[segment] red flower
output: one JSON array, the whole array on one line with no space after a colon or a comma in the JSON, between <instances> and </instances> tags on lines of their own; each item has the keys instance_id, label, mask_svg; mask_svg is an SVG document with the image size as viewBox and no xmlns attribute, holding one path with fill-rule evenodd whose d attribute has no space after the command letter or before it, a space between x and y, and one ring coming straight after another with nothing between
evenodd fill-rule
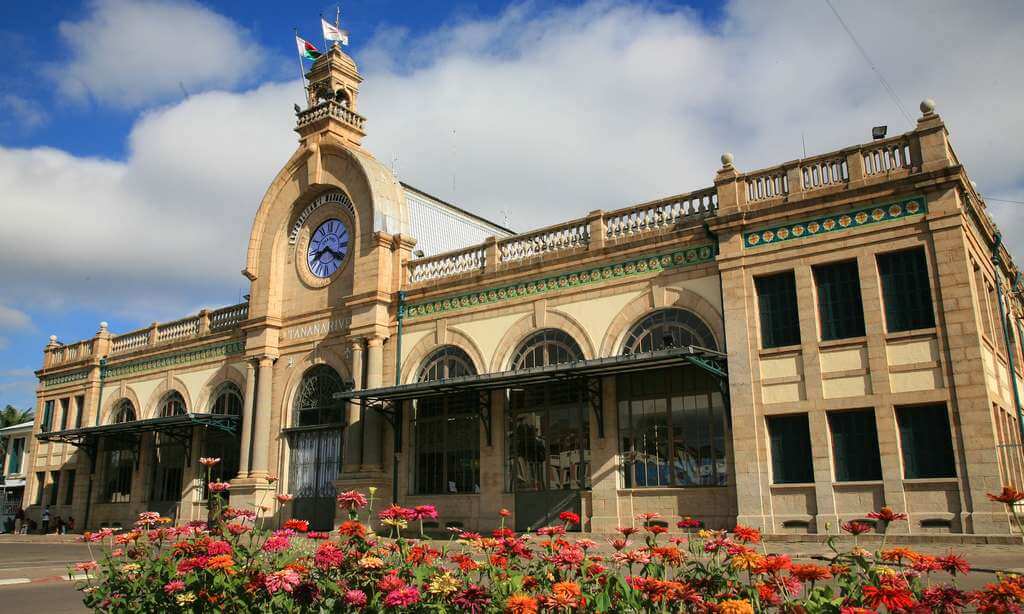
<instances>
[{"instance_id":1,"label":"red flower","mask_svg":"<svg viewBox=\"0 0 1024 614\"><path fill-rule=\"evenodd\" d=\"M617 531L627 538L631 535L639 532L639 529L635 527L618 527Z\"/></svg>"},{"instance_id":2,"label":"red flower","mask_svg":"<svg viewBox=\"0 0 1024 614\"><path fill-rule=\"evenodd\" d=\"M348 590L344 596L345 601L348 605L359 608L364 607L367 603L368 599L366 593L360 590Z\"/></svg>"},{"instance_id":3,"label":"red flower","mask_svg":"<svg viewBox=\"0 0 1024 614\"><path fill-rule=\"evenodd\" d=\"M347 520L340 525L338 529L339 534L351 537L364 538L367 533L367 527L360 522L353 520Z\"/></svg>"},{"instance_id":4,"label":"red flower","mask_svg":"<svg viewBox=\"0 0 1024 614\"><path fill-rule=\"evenodd\" d=\"M668 531L667 527L659 525L652 525L647 527L646 526L646 530L653 535L658 535L666 533Z\"/></svg>"},{"instance_id":5,"label":"red flower","mask_svg":"<svg viewBox=\"0 0 1024 614\"><path fill-rule=\"evenodd\" d=\"M564 511L559 514L559 519L569 525L580 525L580 516L572 511Z\"/></svg>"},{"instance_id":6,"label":"red flower","mask_svg":"<svg viewBox=\"0 0 1024 614\"><path fill-rule=\"evenodd\" d=\"M1009 505L1024 501L1024 492L1016 490L1016 489L1010 486L1004 486L999 494L995 495L988 493L987 496L990 500L1003 503Z\"/></svg>"},{"instance_id":7,"label":"red flower","mask_svg":"<svg viewBox=\"0 0 1024 614\"><path fill-rule=\"evenodd\" d=\"M207 547L207 554L211 556L230 554L234 553L232 547L228 542L218 540L210 543Z\"/></svg>"},{"instance_id":8,"label":"red flower","mask_svg":"<svg viewBox=\"0 0 1024 614\"><path fill-rule=\"evenodd\" d=\"M507 509L503 508L499 510L499 515L504 518L510 517L511 516L511 512Z\"/></svg>"},{"instance_id":9,"label":"red flower","mask_svg":"<svg viewBox=\"0 0 1024 614\"><path fill-rule=\"evenodd\" d=\"M759 543L761 540L761 535L758 529L737 524L733 531L736 538L737 539L743 542L752 543Z\"/></svg>"},{"instance_id":10,"label":"red flower","mask_svg":"<svg viewBox=\"0 0 1024 614\"><path fill-rule=\"evenodd\" d=\"M339 506L344 509L351 510L359 509L364 507L369 504L366 496L359 492L354 490L350 490L337 495L337 501Z\"/></svg>"},{"instance_id":11,"label":"red flower","mask_svg":"<svg viewBox=\"0 0 1024 614\"><path fill-rule=\"evenodd\" d=\"M959 614L968 602L967 596L963 591L951 586L934 586L924 589L922 603L926 605L932 612L939 612L943 614Z\"/></svg>"},{"instance_id":12,"label":"red flower","mask_svg":"<svg viewBox=\"0 0 1024 614\"><path fill-rule=\"evenodd\" d=\"M417 519L417 512L412 509L402 507L395 504L393 504L381 511L378 515L381 520L398 520L413 521Z\"/></svg>"},{"instance_id":13,"label":"red flower","mask_svg":"<svg viewBox=\"0 0 1024 614\"><path fill-rule=\"evenodd\" d=\"M469 584L466 588L455 595L452 600L453 605L472 614L478 614L486 610L491 602L491 598L488 592L481 586L474 584Z\"/></svg>"},{"instance_id":14,"label":"red flower","mask_svg":"<svg viewBox=\"0 0 1024 614\"><path fill-rule=\"evenodd\" d=\"M855 536L865 533L871 530L872 526L866 523L858 521L849 521L841 524L841 529Z\"/></svg>"},{"instance_id":15,"label":"red flower","mask_svg":"<svg viewBox=\"0 0 1024 614\"><path fill-rule=\"evenodd\" d=\"M757 567L757 573L762 574L770 574L775 575L785 569L789 569L792 565L792 561L788 555L768 555L761 560Z\"/></svg>"},{"instance_id":16,"label":"red flower","mask_svg":"<svg viewBox=\"0 0 1024 614\"><path fill-rule=\"evenodd\" d=\"M415 519L419 520L428 519L438 519L438 513L435 506L431 505L419 505L414 508Z\"/></svg>"},{"instance_id":17,"label":"red flower","mask_svg":"<svg viewBox=\"0 0 1024 614\"><path fill-rule=\"evenodd\" d=\"M790 569L790 574L802 582L812 582L830 579L832 575L829 569L822 566L811 564L794 564Z\"/></svg>"},{"instance_id":18,"label":"red flower","mask_svg":"<svg viewBox=\"0 0 1024 614\"><path fill-rule=\"evenodd\" d=\"M334 569L340 566L343 562L345 557L343 552L334 544L330 542L322 542L317 549L314 558L314 565L319 569L323 570Z\"/></svg>"},{"instance_id":19,"label":"red flower","mask_svg":"<svg viewBox=\"0 0 1024 614\"><path fill-rule=\"evenodd\" d=\"M939 566L948 573L955 576L957 573L964 574L970 572L970 566L962 556L952 553L950 553L945 556L937 559Z\"/></svg>"},{"instance_id":20,"label":"red flower","mask_svg":"<svg viewBox=\"0 0 1024 614\"><path fill-rule=\"evenodd\" d=\"M304 520L294 519L288 519L283 525L283 529L289 529L293 530L297 532L304 533L308 531L309 526L309 522Z\"/></svg>"},{"instance_id":21,"label":"red flower","mask_svg":"<svg viewBox=\"0 0 1024 614\"><path fill-rule=\"evenodd\" d=\"M867 584L861 589L864 599L868 606L877 609L881 606L885 606L890 611L896 611L908 608L914 605L915 601L906 580L902 577L897 575L884 575L879 578L878 586Z\"/></svg>"},{"instance_id":22,"label":"red flower","mask_svg":"<svg viewBox=\"0 0 1024 614\"><path fill-rule=\"evenodd\" d=\"M885 521L885 522L890 523L899 520L907 520L908 516L904 513L897 513L888 507L882 507L880 511L876 512L871 512L867 514L868 518Z\"/></svg>"},{"instance_id":23,"label":"red flower","mask_svg":"<svg viewBox=\"0 0 1024 614\"><path fill-rule=\"evenodd\" d=\"M683 528L687 529L692 528L698 528L702 525L701 521L695 519L690 517L683 517L677 524L677 528Z\"/></svg>"}]
</instances>

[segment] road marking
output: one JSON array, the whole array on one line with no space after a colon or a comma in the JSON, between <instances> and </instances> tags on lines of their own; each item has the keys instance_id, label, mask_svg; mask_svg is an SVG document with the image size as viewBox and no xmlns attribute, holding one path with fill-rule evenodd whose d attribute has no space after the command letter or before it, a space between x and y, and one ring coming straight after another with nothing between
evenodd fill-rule
<instances>
[{"instance_id":1,"label":"road marking","mask_svg":"<svg viewBox=\"0 0 1024 614\"><path fill-rule=\"evenodd\" d=\"M11 578L9 579L0 579L0 586L22 584L31 582L31 580L27 578Z\"/></svg>"},{"instance_id":2,"label":"road marking","mask_svg":"<svg viewBox=\"0 0 1024 614\"><path fill-rule=\"evenodd\" d=\"M70 581L75 581L86 580L89 578L88 574L83 573L81 574L69 574L67 579Z\"/></svg>"}]
</instances>

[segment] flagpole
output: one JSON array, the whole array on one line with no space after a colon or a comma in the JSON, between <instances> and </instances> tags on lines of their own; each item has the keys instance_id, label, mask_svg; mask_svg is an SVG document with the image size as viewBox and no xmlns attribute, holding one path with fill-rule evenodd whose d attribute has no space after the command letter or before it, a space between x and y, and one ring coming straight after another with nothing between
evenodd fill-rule
<instances>
[{"instance_id":1,"label":"flagpole","mask_svg":"<svg viewBox=\"0 0 1024 614\"><path fill-rule=\"evenodd\" d=\"M328 47L327 40L325 36L324 36L322 40L323 40L325 52L327 51ZM325 21L324 17L322 13L320 13L321 21ZM321 27L322 35L324 35L323 27Z\"/></svg>"},{"instance_id":2,"label":"flagpole","mask_svg":"<svg viewBox=\"0 0 1024 614\"><path fill-rule=\"evenodd\" d=\"M340 32L340 4L336 4L336 10L335 29ZM333 45L337 46L339 41L335 40ZM326 43L325 46L326 48Z\"/></svg>"},{"instance_id":3,"label":"flagpole","mask_svg":"<svg viewBox=\"0 0 1024 614\"><path fill-rule=\"evenodd\" d=\"M305 78L305 72L301 53L298 53L298 46L296 46L300 71L300 83L303 88L303 95L306 100L305 101L307 105L309 104L307 92L307 88ZM296 39L298 39L298 33L297 28L293 28L295 35Z\"/></svg>"}]
</instances>

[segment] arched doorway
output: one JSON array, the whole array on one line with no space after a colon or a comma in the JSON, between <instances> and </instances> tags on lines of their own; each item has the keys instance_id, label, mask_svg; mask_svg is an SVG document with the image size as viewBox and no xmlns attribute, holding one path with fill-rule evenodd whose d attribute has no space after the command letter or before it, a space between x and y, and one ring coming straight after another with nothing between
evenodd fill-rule
<instances>
[{"instance_id":1,"label":"arched doorway","mask_svg":"<svg viewBox=\"0 0 1024 614\"><path fill-rule=\"evenodd\" d=\"M293 406L293 426L288 435L291 450L289 480L289 489L295 497L293 501L293 517L310 521L310 529L329 532L333 527L336 504L334 482L338 477L342 464L342 431L344 424L343 405L333 399L333 393L345 390L346 386L336 371L327 365L316 365L303 374Z\"/></svg>"},{"instance_id":2,"label":"arched doorway","mask_svg":"<svg viewBox=\"0 0 1024 614\"><path fill-rule=\"evenodd\" d=\"M151 476L149 496L150 509L168 517L177 518L178 505L182 498L183 480L186 464L185 450L181 442L163 433L152 434L154 444L150 458L151 466ZM186 414L185 400L179 391L173 390L163 396L159 404L157 414L158 418L168 418Z\"/></svg>"},{"instance_id":3,"label":"arched doorway","mask_svg":"<svg viewBox=\"0 0 1024 614\"><path fill-rule=\"evenodd\" d=\"M583 384L575 379L562 382L530 385L508 390L509 409L508 488L515 493L516 530L530 530L550 523L564 510L580 512L580 491L590 488L589 412L586 406ZM520 344L513 355L510 368L519 370L583 360L583 353L576 341L566 332L556 329L545 329L532 334Z\"/></svg>"},{"instance_id":4,"label":"arched doorway","mask_svg":"<svg viewBox=\"0 0 1024 614\"><path fill-rule=\"evenodd\" d=\"M239 470L241 437L240 428L233 434L217 428L205 430L202 457L220 458L220 463L210 468L210 480L226 482L237 477ZM234 383L228 382L221 385L215 393L209 410L210 414L242 417L243 395ZM204 486L203 499L209 499L209 493ZM207 475L202 475L204 481Z\"/></svg>"}]
</instances>

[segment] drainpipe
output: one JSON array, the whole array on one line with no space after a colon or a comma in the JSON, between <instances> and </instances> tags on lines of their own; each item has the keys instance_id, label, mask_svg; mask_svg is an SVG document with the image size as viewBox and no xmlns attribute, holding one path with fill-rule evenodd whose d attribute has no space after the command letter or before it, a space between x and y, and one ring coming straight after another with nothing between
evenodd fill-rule
<instances>
[{"instance_id":1,"label":"drainpipe","mask_svg":"<svg viewBox=\"0 0 1024 614\"><path fill-rule=\"evenodd\" d=\"M398 482L400 453L402 439L403 417L401 407L404 402L400 400L394 409L392 487L392 502L397 505L399 494L399 486ZM397 321L396 344L395 379L396 386L401 384L402 342L403 322L405 314L405 305L406 293L400 289L397 294L397 308L396 317Z\"/></svg>"},{"instance_id":2,"label":"drainpipe","mask_svg":"<svg viewBox=\"0 0 1024 614\"><path fill-rule=\"evenodd\" d=\"M99 364L99 388L95 426L100 426L100 418L102 405L103 387L106 363L107 362L105 357L100 359Z\"/></svg>"},{"instance_id":3,"label":"drainpipe","mask_svg":"<svg viewBox=\"0 0 1024 614\"><path fill-rule=\"evenodd\" d=\"M714 241L715 246L714 249L716 258L719 253L719 239L718 234L712 231L706 219L703 223L704 232ZM718 276L720 296L720 303L722 311L723 329L724 331L724 311L725 307L724 296L724 289L720 270ZM722 352L727 354L727 341L723 332L722 347Z\"/></svg>"},{"instance_id":4,"label":"drainpipe","mask_svg":"<svg viewBox=\"0 0 1024 614\"><path fill-rule=\"evenodd\" d=\"M1015 405L1018 421L1018 425L1022 442L1024 442L1024 413L1022 409L1019 391L1018 392L1015 364L1015 358L1011 349L1010 332L1007 326L1001 283L999 279L1001 260L998 251L1002 242L1001 233L996 233L995 242L992 249L992 262L995 268L995 281L1001 328L1004 336L1004 347L1006 348L1009 371L1010 383Z\"/></svg>"},{"instance_id":5,"label":"drainpipe","mask_svg":"<svg viewBox=\"0 0 1024 614\"><path fill-rule=\"evenodd\" d=\"M93 487L93 479L98 461L99 447L97 440L97 445L92 451L92 455L90 459L90 468L88 480L86 501L82 527L83 531L88 529L88 525L90 516ZM107 361L104 356L99 362L99 390L97 400L97 407L95 425L100 427L100 419L102 406L103 388L105 372Z\"/></svg>"}]
</instances>

